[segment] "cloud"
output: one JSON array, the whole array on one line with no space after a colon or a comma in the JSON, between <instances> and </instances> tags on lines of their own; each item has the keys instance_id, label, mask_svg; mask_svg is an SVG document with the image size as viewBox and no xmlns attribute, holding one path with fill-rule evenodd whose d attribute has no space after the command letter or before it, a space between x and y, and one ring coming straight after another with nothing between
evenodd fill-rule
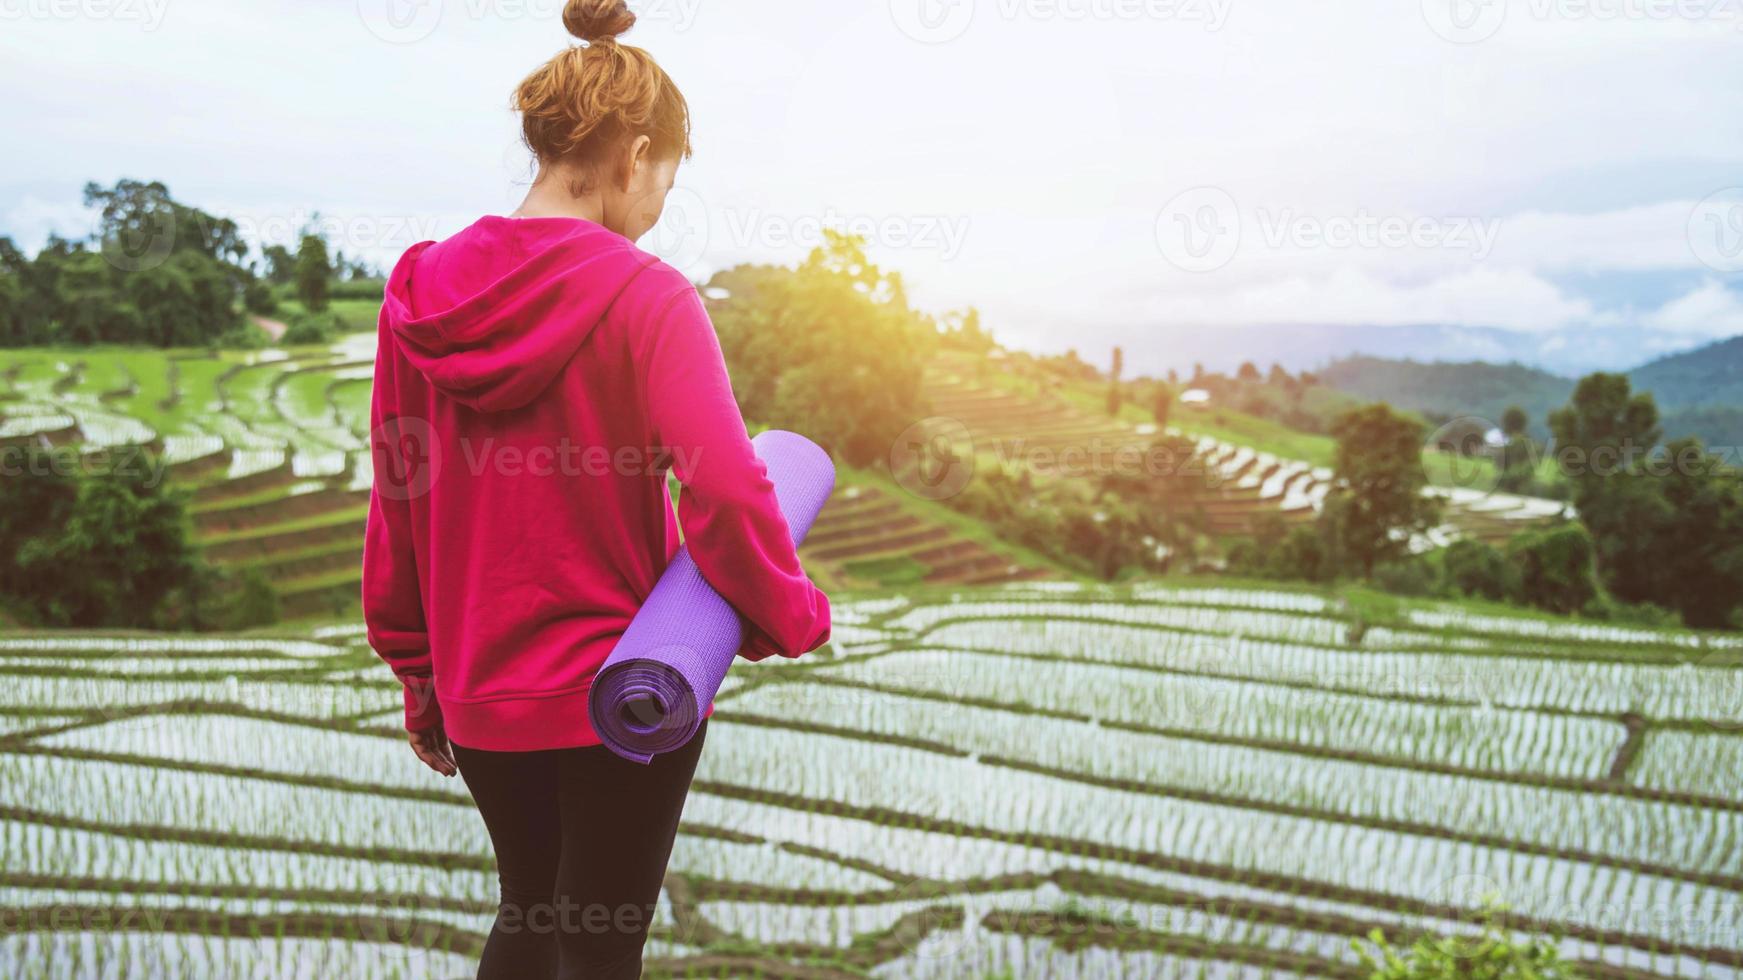
<instances>
[{"instance_id":1,"label":"cloud","mask_svg":"<svg viewBox=\"0 0 1743 980\"><path fill-rule=\"evenodd\" d=\"M1710 337L1721 337L1743 334L1743 298L1715 279L1709 279L1693 290L1669 302L1643 319L1646 326L1666 331Z\"/></svg>"}]
</instances>

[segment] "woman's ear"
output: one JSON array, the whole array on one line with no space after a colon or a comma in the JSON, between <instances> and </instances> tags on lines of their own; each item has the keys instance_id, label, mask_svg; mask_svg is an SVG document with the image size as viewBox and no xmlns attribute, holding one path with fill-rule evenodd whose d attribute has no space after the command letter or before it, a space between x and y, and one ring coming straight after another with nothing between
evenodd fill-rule
<instances>
[{"instance_id":1,"label":"woman's ear","mask_svg":"<svg viewBox=\"0 0 1743 980\"><path fill-rule=\"evenodd\" d=\"M651 163L650 153L651 147L651 138L645 134L637 137L627 150L626 165L624 169L622 190L626 193L632 193L637 184L644 180Z\"/></svg>"}]
</instances>

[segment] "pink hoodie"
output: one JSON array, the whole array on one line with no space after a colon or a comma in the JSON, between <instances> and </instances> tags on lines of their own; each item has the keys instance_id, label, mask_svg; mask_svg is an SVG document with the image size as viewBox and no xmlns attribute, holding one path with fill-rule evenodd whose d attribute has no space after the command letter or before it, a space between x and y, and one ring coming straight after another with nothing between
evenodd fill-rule
<instances>
[{"instance_id":1,"label":"pink hoodie","mask_svg":"<svg viewBox=\"0 0 1743 980\"><path fill-rule=\"evenodd\" d=\"M485 218L445 242L414 245L391 274L380 321L372 419L375 476L364 552L363 607L370 643L405 685L406 728L416 731L443 724L454 742L480 750L527 751L599 744L585 709L589 685L680 544L665 475L669 468L684 486L679 508L685 539L702 574L746 619L748 659L800 655L826 642L831 625L827 598L807 579L733 397L717 339L694 287L679 273L601 226L579 220Z\"/></svg>"}]
</instances>

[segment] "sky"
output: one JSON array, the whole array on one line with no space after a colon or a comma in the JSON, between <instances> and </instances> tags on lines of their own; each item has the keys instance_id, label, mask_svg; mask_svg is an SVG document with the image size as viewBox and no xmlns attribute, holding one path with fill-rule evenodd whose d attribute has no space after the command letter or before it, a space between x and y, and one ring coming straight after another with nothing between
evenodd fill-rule
<instances>
[{"instance_id":1,"label":"sky","mask_svg":"<svg viewBox=\"0 0 1743 980\"><path fill-rule=\"evenodd\" d=\"M935 312L976 305L989 329L1011 346L1099 355L1117 342L1139 368L1212 332L1262 324L1328 331L1338 325L1487 327L1556 337L1610 331L1655 352L1743 332L1743 0L753 0L640 0L638 26L624 40L652 51L692 103L697 154L682 170L665 221L644 243L698 279L740 261L798 262L827 225L866 233L874 260L905 275L915 304ZM525 74L568 42L556 0L0 0L0 133L0 232L34 249L50 231L81 236L92 226L79 198L86 180L162 179L179 199L235 219L258 241L286 241L317 213L338 248L385 265L413 242L452 234L480 215L513 211L533 174L507 97Z\"/></svg>"}]
</instances>

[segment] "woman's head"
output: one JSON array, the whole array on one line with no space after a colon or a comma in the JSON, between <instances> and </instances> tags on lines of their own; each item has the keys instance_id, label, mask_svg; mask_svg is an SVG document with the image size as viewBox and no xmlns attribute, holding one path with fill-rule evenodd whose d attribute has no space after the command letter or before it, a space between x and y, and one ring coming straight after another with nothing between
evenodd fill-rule
<instances>
[{"instance_id":1,"label":"woman's head","mask_svg":"<svg viewBox=\"0 0 1743 980\"><path fill-rule=\"evenodd\" d=\"M599 196L605 225L635 240L656 224L680 161L691 154L689 110L685 98L648 52L616 41L637 19L623 0L568 0L563 17L566 28L587 45L565 49L526 78L515 92L514 107L521 115L524 140L538 161L540 181L559 180L573 197Z\"/></svg>"}]
</instances>

